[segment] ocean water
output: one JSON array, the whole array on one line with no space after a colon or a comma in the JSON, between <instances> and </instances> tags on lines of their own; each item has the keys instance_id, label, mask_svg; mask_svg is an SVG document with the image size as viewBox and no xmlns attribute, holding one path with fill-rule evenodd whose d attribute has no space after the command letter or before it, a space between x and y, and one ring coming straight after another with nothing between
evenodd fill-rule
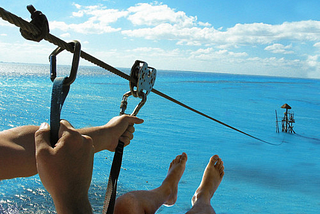
<instances>
[{"instance_id":1,"label":"ocean water","mask_svg":"<svg viewBox=\"0 0 320 214\"><path fill-rule=\"evenodd\" d=\"M178 200L173 207L161 207L156 213L184 213L191 208L191 198L200 182L204 168L212 155L217 154L223 159L225 167L225 176L211 202L217 213L320 213L320 80L204 73L159 70L155 85L156 89L206 114L275 145L266 144L239 133L194 113L152 93L148 97L147 102L138 115L146 121L142 124L135 126L136 130L134 138L129 146L125 148L123 163L118 185L118 195L134 190L148 190L158 187L166 175L169 164L175 156L185 151L188 155L187 167L179 185ZM52 83L49 78L49 65L16 64L0 63L0 130L25 125L38 125L49 120L50 104ZM101 125L118 114L122 95L129 90L128 82L115 75L96 67L80 66L76 80L72 85L62 111L62 118L69 120L77 128ZM52 201L37 175L29 178L19 178L0 181L0 213L56 213ZM95 154L93 177L89 194L90 200L95 213L101 213L113 153L106 151ZM287 102L292 108L296 121L294 128L296 134L276 133L275 109L281 117L285 111L279 107ZM128 114L132 111L137 103L137 99L129 97ZM58 76L68 75L69 66L59 66ZM128 69L120 69L128 73Z\"/></svg>"}]
</instances>

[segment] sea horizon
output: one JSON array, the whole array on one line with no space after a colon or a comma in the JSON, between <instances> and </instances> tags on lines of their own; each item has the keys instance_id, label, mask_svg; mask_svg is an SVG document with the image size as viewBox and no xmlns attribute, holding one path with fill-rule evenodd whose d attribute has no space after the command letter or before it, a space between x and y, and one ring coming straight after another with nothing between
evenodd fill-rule
<instances>
[{"instance_id":1,"label":"sea horizon","mask_svg":"<svg viewBox=\"0 0 320 214\"><path fill-rule=\"evenodd\" d=\"M251 74L228 73L219 72L207 71L202 71L182 70L159 69L155 68L161 72L177 72L198 73L207 73L211 74L230 75L243 76L264 77L284 78L293 79L298 79L319 80L320 78L297 77L291 76L285 76L281 75L277 76L271 75ZM44 66L48 66L48 70L50 67L50 63L46 64L44 63L37 63L17 62L12 62L0 61L0 63L6 64L19 65L25 65ZM91 65L81 65L81 63L80 62L79 67L88 68L96 68L101 69L101 75L105 72L109 72L111 74L115 74L108 70L93 64ZM121 67L117 67L110 65L112 67L117 69L126 74L130 75L130 72L131 68ZM59 67L70 67L70 65L64 64L60 64L56 66Z\"/></svg>"}]
</instances>

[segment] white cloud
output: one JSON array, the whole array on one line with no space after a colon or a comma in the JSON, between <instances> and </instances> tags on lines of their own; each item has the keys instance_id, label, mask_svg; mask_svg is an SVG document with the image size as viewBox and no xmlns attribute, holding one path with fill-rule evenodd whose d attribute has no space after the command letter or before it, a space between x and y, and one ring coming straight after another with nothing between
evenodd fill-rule
<instances>
[{"instance_id":1,"label":"white cloud","mask_svg":"<svg viewBox=\"0 0 320 214\"><path fill-rule=\"evenodd\" d=\"M185 12L174 9L162 3L141 3L122 10L110 9L102 5L85 6L78 4L74 4L75 10L66 22L56 21L50 21L51 33L57 30L61 37L67 38L75 32L87 35L95 34L94 39L103 39L99 34L116 33L111 36L125 37L130 39L123 40L126 46L118 43L115 49L104 51L105 46L93 47L96 41L90 42L93 37L85 36L85 45L89 40L91 45L86 45L85 49L92 51L94 56L110 60L121 66L127 65L131 66L132 61L139 58L149 62L155 67L181 70L214 71L236 73L272 75L307 77L320 77L319 49L320 45L320 21L311 20L307 21L287 22L276 25L261 23L239 23L229 28L215 28L213 23L199 21L196 16L189 16ZM15 49L19 49L22 59L26 61L27 51L35 48L16 46L10 49L9 43L4 45L0 43L1 51L15 53ZM0 58L11 62L8 55L2 54ZM0 26L13 26L5 22L0 20ZM2 33L2 40L7 40L6 34ZM51 46L45 51L52 52ZM138 43L134 38L142 38ZM13 59L19 57L12 54ZM144 47L137 48L142 43ZM169 41L162 44L162 40Z\"/></svg>"},{"instance_id":2,"label":"white cloud","mask_svg":"<svg viewBox=\"0 0 320 214\"><path fill-rule=\"evenodd\" d=\"M74 3L73 4L77 9L81 9L82 6L78 4Z\"/></svg>"},{"instance_id":3,"label":"white cloud","mask_svg":"<svg viewBox=\"0 0 320 214\"><path fill-rule=\"evenodd\" d=\"M59 35L63 38L70 38L71 37L70 33L66 33Z\"/></svg>"},{"instance_id":4,"label":"white cloud","mask_svg":"<svg viewBox=\"0 0 320 214\"><path fill-rule=\"evenodd\" d=\"M318 42L313 45L313 46L317 48L320 48L320 42Z\"/></svg>"},{"instance_id":5,"label":"white cloud","mask_svg":"<svg viewBox=\"0 0 320 214\"><path fill-rule=\"evenodd\" d=\"M234 52L229 52L230 57L231 56L238 57L246 57L249 55L245 52L236 53Z\"/></svg>"},{"instance_id":6,"label":"white cloud","mask_svg":"<svg viewBox=\"0 0 320 214\"><path fill-rule=\"evenodd\" d=\"M271 51L273 53L289 54L293 54L294 52L295 51L290 51L291 47L292 49L292 44L285 46L282 44L277 43L266 47L264 50Z\"/></svg>"},{"instance_id":7,"label":"white cloud","mask_svg":"<svg viewBox=\"0 0 320 214\"><path fill-rule=\"evenodd\" d=\"M278 25L259 23L238 24L225 30L222 28L216 29L212 27L211 23L198 21L196 16L188 16L185 12L176 10L164 4L155 2L156 3L140 3L125 10L109 9L103 5L85 6L74 4L77 10L73 14L73 18L80 20L79 24L68 24L64 22L50 22L50 29L59 29L63 31L73 31L84 34L101 34L121 31L123 36L130 37L144 38L150 40L167 40L176 41L176 44L181 45L196 46L203 45L208 46L219 45L225 48L232 47L247 46L276 43L274 46L269 46L265 49L277 53L281 53L286 54L293 53L288 46L284 46L280 47L278 43L283 40L300 41L314 41L316 42L320 40L320 21L308 20L310 21L285 22ZM135 26L125 29L119 27L115 28L109 25L116 23L120 18L125 18Z\"/></svg>"},{"instance_id":8,"label":"white cloud","mask_svg":"<svg viewBox=\"0 0 320 214\"><path fill-rule=\"evenodd\" d=\"M164 50L160 48L144 47L138 47L140 48L136 48L131 50L127 50L127 52L143 53L149 53L147 54L154 52L164 52Z\"/></svg>"},{"instance_id":9,"label":"white cloud","mask_svg":"<svg viewBox=\"0 0 320 214\"><path fill-rule=\"evenodd\" d=\"M303 62L300 60L294 59L296 60L290 60L286 59L283 57L279 58L275 57L263 58L257 57L254 57L246 59L247 61L251 61L255 63L259 64L262 66L268 67L273 69L278 67L280 69L289 69L298 68L302 66Z\"/></svg>"},{"instance_id":10,"label":"white cloud","mask_svg":"<svg viewBox=\"0 0 320 214\"><path fill-rule=\"evenodd\" d=\"M0 19L0 26L13 27L15 26L6 21L2 19Z\"/></svg>"},{"instance_id":11,"label":"white cloud","mask_svg":"<svg viewBox=\"0 0 320 214\"><path fill-rule=\"evenodd\" d=\"M201 43L198 41L191 41L187 39L182 39L180 40L175 44L180 45L196 46L201 46Z\"/></svg>"},{"instance_id":12,"label":"white cloud","mask_svg":"<svg viewBox=\"0 0 320 214\"><path fill-rule=\"evenodd\" d=\"M307 60L305 62L305 70L308 70L307 77L310 78L316 78L320 79L320 62L318 60L320 57L320 55L309 55L308 57L307 55Z\"/></svg>"},{"instance_id":13,"label":"white cloud","mask_svg":"<svg viewBox=\"0 0 320 214\"><path fill-rule=\"evenodd\" d=\"M211 27L211 24L207 22L205 23L200 21L198 22L199 26L207 27Z\"/></svg>"},{"instance_id":14,"label":"white cloud","mask_svg":"<svg viewBox=\"0 0 320 214\"><path fill-rule=\"evenodd\" d=\"M156 4L140 3L136 5L127 9L130 14L127 18L135 25L143 25L154 26L159 25L165 23L178 24L179 26L190 27L194 26L197 19L196 17L188 16L182 11L176 11L166 5L160 4Z\"/></svg>"},{"instance_id":15,"label":"white cloud","mask_svg":"<svg viewBox=\"0 0 320 214\"><path fill-rule=\"evenodd\" d=\"M82 6L78 4L74 3L72 4L80 11L74 12L71 14L75 17L82 17L84 14L85 13L81 10L80 10Z\"/></svg>"},{"instance_id":16,"label":"white cloud","mask_svg":"<svg viewBox=\"0 0 320 214\"><path fill-rule=\"evenodd\" d=\"M146 39L157 40L173 40L177 41L177 44L198 45L205 45L209 43L212 44L213 41L212 36L215 34L216 30L212 28L199 28L197 27L185 28L178 25L174 25L167 23L163 23L151 28L143 28L131 30L123 30L122 33L124 35L134 37L141 37Z\"/></svg>"},{"instance_id":17,"label":"white cloud","mask_svg":"<svg viewBox=\"0 0 320 214\"><path fill-rule=\"evenodd\" d=\"M53 21L51 22L50 23L50 29L53 30L58 29L67 32L72 30L73 31L78 33L87 34L99 34L116 32L121 30L121 28L114 28L110 26L100 23L95 23L91 21L87 21L83 23L77 24L66 24L65 22L61 22Z\"/></svg>"},{"instance_id":18,"label":"white cloud","mask_svg":"<svg viewBox=\"0 0 320 214\"><path fill-rule=\"evenodd\" d=\"M50 30L59 29L63 31L68 31L70 28L70 26L64 22L55 21L51 21L49 22Z\"/></svg>"},{"instance_id":19,"label":"white cloud","mask_svg":"<svg viewBox=\"0 0 320 214\"><path fill-rule=\"evenodd\" d=\"M22 40L22 42L10 43L8 43L0 42L0 57L1 61L12 62L16 62L18 58L21 61L18 61L18 62L31 63L39 63L39 60L44 60L42 61L48 63L48 57L50 53L51 53L53 49L51 45L48 43L40 43L30 42L26 40ZM31 52L29 51L32 50Z\"/></svg>"},{"instance_id":20,"label":"white cloud","mask_svg":"<svg viewBox=\"0 0 320 214\"><path fill-rule=\"evenodd\" d=\"M315 21L311 20L307 21L291 22L285 22L279 25L273 25L261 23L241 24L236 24L235 26L223 31L222 28L216 29L214 27L210 27L209 23L205 25L201 22L196 22L196 17L189 17L180 11L177 12L169 8L165 5L161 5L161 7L168 15L164 15L162 18L151 16L142 17L142 12L135 10L131 10L131 12L137 12L128 17L135 17L135 19L131 18L133 23L137 25L147 25L150 27L122 31L123 35L134 37L141 37L146 39L159 40L167 39L176 40L178 44L199 45L214 45L237 46L268 44L282 40L305 41L315 41L320 40L320 21ZM156 6L154 6L147 4L145 4L152 8ZM293 53L288 51L284 53Z\"/></svg>"},{"instance_id":21,"label":"white cloud","mask_svg":"<svg viewBox=\"0 0 320 214\"><path fill-rule=\"evenodd\" d=\"M315 67L319 65L318 58L320 56L316 55L313 55L315 56L308 56L307 60L306 61L307 65L311 67Z\"/></svg>"},{"instance_id":22,"label":"white cloud","mask_svg":"<svg viewBox=\"0 0 320 214\"><path fill-rule=\"evenodd\" d=\"M128 12L126 11L121 11L114 9L108 9L104 6L100 5L90 6L82 6L78 4L74 4L78 11L72 13L74 18L78 18L87 19L83 22L78 24L68 24L64 22L60 22L54 21L50 22L50 29L54 30L55 29L59 29L63 31L68 31L72 30L79 33L86 34L100 34L107 33L116 32L121 30L121 28L114 28L109 25L115 22L119 19L123 17L127 16Z\"/></svg>"},{"instance_id":23,"label":"white cloud","mask_svg":"<svg viewBox=\"0 0 320 214\"><path fill-rule=\"evenodd\" d=\"M233 27L228 29L224 32L219 32L216 37L220 39L220 41L229 41L235 44L249 45L256 44L266 44L278 41L287 39L297 41L315 41L320 39L320 34L319 36L320 28L320 21L316 21L308 20L310 21L289 22L285 22L279 25L273 25L261 23L243 24L237 24ZM222 40L221 39L218 34L224 35L227 38Z\"/></svg>"},{"instance_id":24,"label":"white cloud","mask_svg":"<svg viewBox=\"0 0 320 214\"><path fill-rule=\"evenodd\" d=\"M135 56L152 57L161 57L162 59L165 58L180 57L182 53L181 52L179 49L167 50L165 50L161 48L143 47L138 47L140 48L129 49L131 50L126 50L127 53L131 53L135 55Z\"/></svg>"},{"instance_id":25,"label":"white cloud","mask_svg":"<svg viewBox=\"0 0 320 214\"><path fill-rule=\"evenodd\" d=\"M192 59L193 58L208 61L210 61L214 59L225 60L231 60L233 59L247 57L248 55L248 54L244 52L238 53L232 52L225 49L221 50L215 50L212 48L207 48L205 49L201 48L195 51L192 51L190 55Z\"/></svg>"}]
</instances>

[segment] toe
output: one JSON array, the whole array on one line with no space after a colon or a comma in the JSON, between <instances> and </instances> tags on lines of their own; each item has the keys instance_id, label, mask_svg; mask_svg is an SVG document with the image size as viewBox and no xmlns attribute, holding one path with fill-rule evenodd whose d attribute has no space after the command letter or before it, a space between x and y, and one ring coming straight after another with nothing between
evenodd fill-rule
<instances>
[{"instance_id":1,"label":"toe","mask_svg":"<svg viewBox=\"0 0 320 214\"><path fill-rule=\"evenodd\" d=\"M213 164L216 164L217 160L218 162L219 156L217 155L215 155L210 158L210 162Z\"/></svg>"},{"instance_id":2,"label":"toe","mask_svg":"<svg viewBox=\"0 0 320 214\"><path fill-rule=\"evenodd\" d=\"M220 169L221 165L221 159L219 157L215 165L215 168Z\"/></svg>"},{"instance_id":3,"label":"toe","mask_svg":"<svg viewBox=\"0 0 320 214\"><path fill-rule=\"evenodd\" d=\"M175 163L179 163L181 159L181 155L179 155L175 158L174 162L175 160Z\"/></svg>"},{"instance_id":4,"label":"toe","mask_svg":"<svg viewBox=\"0 0 320 214\"><path fill-rule=\"evenodd\" d=\"M181 161L186 161L187 159L187 154L183 152L181 156L181 160L180 158Z\"/></svg>"},{"instance_id":5,"label":"toe","mask_svg":"<svg viewBox=\"0 0 320 214\"><path fill-rule=\"evenodd\" d=\"M219 168L219 171L221 175L224 171L224 167L223 164L221 168Z\"/></svg>"}]
</instances>

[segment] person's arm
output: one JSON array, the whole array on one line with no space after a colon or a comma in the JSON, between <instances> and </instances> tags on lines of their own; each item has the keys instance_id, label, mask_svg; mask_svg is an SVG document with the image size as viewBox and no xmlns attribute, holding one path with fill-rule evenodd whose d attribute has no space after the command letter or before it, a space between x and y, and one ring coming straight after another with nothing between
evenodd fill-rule
<instances>
[{"instance_id":1,"label":"person's arm","mask_svg":"<svg viewBox=\"0 0 320 214\"><path fill-rule=\"evenodd\" d=\"M17 177L26 177L35 175L37 172L35 161L35 150L34 133L38 130L39 126L23 126L0 132L0 180L5 179L9 179ZM125 144L125 146L129 144L133 136L134 129L133 125L142 123L144 120L131 116L125 115L123 116L115 117L106 124L102 126L85 128L77 130L82 134L90 136L93 140L95 148L95 153L106 149L110 151L114 151L118 143L119 137Z\"/></svg>"},{"instance_id":2,"label":"person's arm","mask_svg":"<svg viewBox=\"0 0 320 214\"><path fill-rule=\"evenodd\" d=\"M119 116L113 118L106 124L102 126L96 127L90 127L77 130L82 134L90 136L93 140L95 148L95 152L100 152L98 151L105 150L114 151L118 144L119 139L127 146L133 138L133 134L135 130L133 126L135 124L139 124L143 123L143 120L138 118L134 116L127 115Z\"/></svg>"},{"instance_id":3,"label":"person's arm","mask_svg":"<svg viewBox=\"0 0 320 214\"><path fill-rule=\"evenodd\" d=\"M36 165L39 176L44 186L53 198L57 213L62 214L84 213L89 214L93 212L88 198L88 192L91 181L93 166L94 148L92 139L88 136L82 135L73 128L66 120L60 121L59 139L55 147L53 149L50 144L50 129L48 124L43 123L35 134L36 158Z\"/></svg>"},{"instance_id":4,"label":"person's arm","mask_svg":"<svg viewBox=\"0 0 320 214\"><path fill-rule=\"evenodd\" d=\"M17 177L26 177L34 175L37 173L36 168L35 156L35 152L34 133L38 130L39 126L23 126L21 127L14 128L0 132L0 179L9 179Z\"/></svg>"}]
</instances>

